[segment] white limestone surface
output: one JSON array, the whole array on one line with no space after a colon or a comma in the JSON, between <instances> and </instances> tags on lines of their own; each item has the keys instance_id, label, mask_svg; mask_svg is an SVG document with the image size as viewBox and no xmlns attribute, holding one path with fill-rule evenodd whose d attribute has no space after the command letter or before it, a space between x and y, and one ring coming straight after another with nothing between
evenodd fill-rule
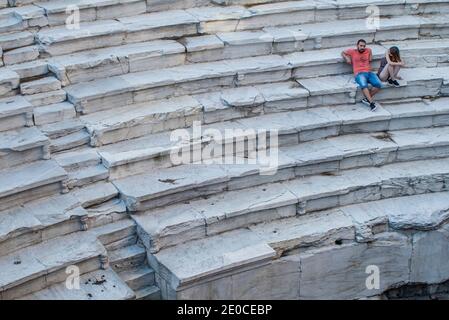
<instances>
[{"instance_id":1,"label":"white limestone surface","mask_svg":"<svg viewBox=\"0 0 449 320\"><path fill-rule=\"evenodd\" d=\"M43 160L20 166L10 169L2 171L0 177L0 196L5 197L16 193L48 184L64 180L68 176L64 169L57 164L54 160L49 160L47 161Z\"/></svg>"},{"instance_id":2,"label":"white limestone surface","mask_svg":"<svg viewBox=\"0 0 449 320\"><path fill-rule=\"evenodd\" d=\"M186 284L202 278L207 277L247 265L266 262L270 260L274 257L275 253L268 245L263 242L252 232L248 230L241 229L207 239L194 241L161 251L154 256L158 262L156 273L163 268L170 271L167 282L175 288L180 285Z\"/></svg>"},{"instance_id":3,"label":"white limestone surface","mask_svg":"<svg viewBox=\"0 0 449 320\"><path fill-rule=\"evenodd\" d=\"M88 259L99 257L105 254L105 249L96 238L88 236L88 234L80 233L75 234L53 239L34 246L17 251L0 258L0 264L3 271L3 275L0 280L0 288L4 290L20 284L32 279L38 278L70 265L76 264ZM12 263L15 261L20 261L20 263ZM98 259L98 267L100 263Z\"/></svg>"},{"instance_id":4,"label":"white limestone surface","mask_svg":"<svg viewBox=\"0 0 449 320\"><path fill-rule=\"evenodd\" d=\"M353 241L355 236L355 229L352 220L337 210L330 210L315 214L289 218L270 222L266 222L249 227L255 232L272 247L276 250L279 257L285 252L302 247L318 247L328 245L333 245L335 241Z\"/></svg>"},{"instance_id":5,"label":"white limestone surface","mask_svg":"<svg viewBox=\"0 0 449 320\"><path fill-rule=\"evenodd\" d=\"M80 277L80 290L68 290L65 283L54 284L44 289L22 297L18 300L127 300L135 298L135 294L120 277L118 274L111 269L104 270L100 270L87 273Z\"/></svg>"},{"instance_id":6,"label":"white limestone surface","mask_svg":"<svg viewBox=\"0 0 449 320\"><path fill-rule=\"evenodd\" d=\"M22 207L8 210L0 215L0 241L15 237L24 233L37 231L56 224L69 220L86 216L87 212L80 208L80 204L76 198L70 195L59 195L48 198L34 201L27 203ZM81 223L78 229L81 230Z\"/></svg>"},{"instance_id":7,"label":"white limestone surface","mask_svg":"<svg viewBox=\"0 0 449 320\"><path fill-rule=\"evenodd\" d=\"M406 236L393 233L380 234L374 243L368 245L353 243L337 247L333 246L309 251L300 255L300 266L301 270L300 283L300 299L352 299L363 298L376 295L393 286L407 283L409 279L409 259L412 253L412 248ZM366 285L367 273L367 266L376 265L382 272L382 278L379 289L368 289Z\"/></svg>"}]
</instances>

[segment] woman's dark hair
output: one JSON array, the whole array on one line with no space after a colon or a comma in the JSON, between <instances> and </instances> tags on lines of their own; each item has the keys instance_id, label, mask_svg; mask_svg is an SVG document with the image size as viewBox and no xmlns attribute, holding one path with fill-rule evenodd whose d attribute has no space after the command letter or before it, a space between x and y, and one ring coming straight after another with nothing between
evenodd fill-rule
<instances>
[{"instance_id":1,"label":"woman's dark hair","mask_svg":"<svg viewBox=\"0 0 449 320\"><path fill-rule=\"evenodd\" d=\"M394 46L389 49L389 51L390 59L394 62L399 62L401 61L400 52L399 48L395 46Z\"/></svg>"}]
</instances>

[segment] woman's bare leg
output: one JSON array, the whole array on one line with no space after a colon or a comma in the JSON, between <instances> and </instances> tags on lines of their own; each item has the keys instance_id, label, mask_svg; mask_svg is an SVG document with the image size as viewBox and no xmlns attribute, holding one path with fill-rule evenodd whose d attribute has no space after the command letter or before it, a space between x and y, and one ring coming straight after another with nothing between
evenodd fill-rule
<instances>
[{"instance_id":1,"label":"woman's bare leg","mask_svg":"<svg viewBox=\"0 0 449 320\"><path fill-rule=\"evenodd\" d=\"M388 80L390 78L391 80L395 80L397 79L401 80L402 78L397 76L400 70L400 66L392 66L388 64L384 67L384 68L379 76L380 80L384 82Z\"/></svg>"},{"instance_id":2,"label":"woman's bare leg","mask_svg":"<svg viewBox=\"0 0 449 320\"><path fill-rule=\"evenodd\" d=\"M388 72L392 72L390 74L390 78L393 80L400 79L402 78L398 77L398 74L400 70L400 66L393 66L392 69L393 70Z\"/></svg>"},{"instance_id":3,"label":"woman's bare leg","mask_svg":"<svg viewBox=\"0 0 449 320\"><path fill-rule=\"evenodd\" d=\"M383 69L379 75L379 78L382 82L386 82L390 76L389 64L387 64Z\"/></svg>"}]
</instances>

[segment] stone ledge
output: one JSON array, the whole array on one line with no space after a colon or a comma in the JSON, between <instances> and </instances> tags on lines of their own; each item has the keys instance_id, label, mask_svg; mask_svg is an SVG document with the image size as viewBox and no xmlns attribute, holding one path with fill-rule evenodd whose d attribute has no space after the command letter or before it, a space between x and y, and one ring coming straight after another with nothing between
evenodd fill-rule
<instances>
[{"instance_id":1,"label":"stone ledge","mask_svg":"<svg viewBox=\"0 0 449 320\"><path fill-rule=\"evenodd\" d=\"M80 277L80 290L68 290L66 287L65 282L52 285L44 289L22 297L18 300L129 300L135 298L135 294L117 274L111 269L101 270L86 273Z\"/></svg>"},{"instance_id":2,"label":"stone ledge","mask_svg":"<svg viewBox=\"0 0 449 320\"><path fill-rule=\"evenodd\" d=\"M422 195L407 196L342 207L309 215L295 217L253 225L249 229L257 235L258 240L253 240L261 245L268 243L279 253L268 264L249 268L243 262L240 268L211 272L200 253L193 255L193 260L183 261L185 265L194 265L190 269L194 270L197 277L193 283L179 281L179 275L183 274L173 258L179 256L191 256L184 254L198 247L209 248L229 237L234 237L243 242L249 230L240 229L165 249L154 255L150 255L151 264L156 268L159 284L167 287L163 293L165 299L195 299L231 298L236 299L244 297L251 291L251 297L257 296L263 299L326 299L330 297L337 299L355 299L375 295L389 288L405 283L413 282L438 283L446 280L447 268L443 261L447 257L428 253L431 246L440 242L447 233L445 222L447 218L447 192ZM368 292L363 281L366 277L365 268L369 265L376 265L382 270L388 270L380 289ZM315 283L317 278L327 282L328 286L320 286ZM289 283L288 290L282 290L279 285ZM444 245L435 245L435 253L439 250L443 250ZM423 204L424 199L432 204L427 208ZM388 230L388 222L398 228ZM418 230L429 230L428 227L436 231L416 232ZM364 238L358 237L364 231ZM358 235L355 239L355 227ZM419 214L419 221L415 221ZM409 233L411 227L414 232ZM352 275L349 279L348 272Z\"/></svg>"},{"instance_id":3,"label":"stone ledge","mask_svg":"<svg viewBox=\"0 0 449 320\"><path fill-rule=\"evenodd\" d=\"M217 123L209 126L204 124L202 128L205 135L200 143L206 148L211 142L222 143L217 138L209 137L206 132L207 128L217 129L224 135L227 126L232 124L232 128L242 130L243 134L249 130L264 130L277 129L279 136L279 145L284 146L292 146L296 144L332 136L367 132L444 126L444 120L449 111L449 107L445 98L440 98L428 104L421 102L398 104L381 108L374 114L360 105L337 106L316 108L285 113L269 114L251 118L239 119L229 122ZM111 178L115 179L130 175L143 173L152 168L163 168L172 166L168 156L182 147L175 141L171 141L169 132L162 132L101 147L99 151L104 163L110 170ZM200 141L191 141L190 146L199 145ZM189 127L188 132L192 133Z\"/></svg>"},{"instance_id":4,"label":"stone ledge","mask_svg":"<svg viewBox=\"0 0 449 320\"><path fill-rule=\"evenodd\" d=\"M27 203L22 207L8 210L0 214L0 226L1 230L0 239L0 257L9 253L53 238L59 236L82 230L86 227L82 221L82 218L87 216L87 211L83 210L76 198L70 195L52 196L52 197Z\"/></svg>"},{"instance_id":5,"label":"stone ledge","mask_svg":"<svg viewBox=\"0 0 449 320\"><path fill-rule=\"evenodd\" d=\"M100 261L100 257L106 254L104 247L100 244L96 238L92 237L85 233L76 233L66 236L52 239L29 248L26 248L0 258L0 265L2 265L2 270L6 271L0 281L0 286L3 299L12 298L36 291L40 290L54 283L64 281L66 275L65 270L66 266L76 264L81 267L83 262L89 262L89 264L84 266L84 270L80 270L81 274L100 269L101 265ZM27 284L33 281L33 287ZM20 263L13 264L18 260L20 258ZM61 274L58 275L62 271L63 277L61 280ZM43 280L38 282L39 278Z\"/></svg>"},{"instance_id":6,"label":"stone ledge","mask_svg":"<svg viewBox=\"0 0 449 320\"><path fill-rule=\"evenodd\" d=\"M49 150L50 140L40 131L34 127L30 128L26 128L15 130L0 132L0 170L31 162L38 160L49 159L50 157Z\"/></svg>"},{"instance_id":7,"label":"stone ledge","mask_svg":"<svg viewBox=\"0 0 449 320\"><path fill-rule=\"evenodd\" d=\"M176 245L183 242L206 237L219 233L245 227L252 224L285 218L318 210L328 209L334 206L377 200L394 196L407 192L411 194L418 194L422 191L407 191L407 184L411 183L415 177L420 175L409 170L409 177L399 173L397 177L390 176L390 169L395 167L406 169L410 163L389 164L370 173L366 169L351 169L328 177L324 176L312 176L280 183L266 184L256 187L235 191L227 191L221 194L209 196L206 200L194 200L184 204L170 205L164 208L154 209L139 213L133 216L138 225L138 232L150 252L154 253L166 247ZM399 184L393 195L380 191L393 183ZM419 168L424 169L424 162L414 162ZM372 188L380 189L375 193L368 195ZM356 150L346 150L352 157ZM436 175L426 178L439 180ZM438 160L429 160L429 164L434 161L438 164ZM376 178L371 178L374 172ZM394 146L389 149L396 150Z\"/></svg>"},{"instance_id":8,"label":"stone ledge","mask_svg":"<svg viewBox=\"0 0 449 320\"><path fill-rule=\"evenodd\" d=\"M268 245L264 243L251 231L242 229L234 231L205 240L197 240L171 249L167 249L155 255L157 263L155 266L150 262L156 273L163 273L163 269L170 278L166 281L173 287L180 285L184 285L228 271L249 265L253 266L263 264L270 260L275 256L275 252ZM176 254L176 252L183 252L183 255Z\"/></svg>"},{"instance_id":9,"label":"stone ledge","mask_svg":"<svg viewBox=\"0 0 449 320\"><path fill-rule=\"evenodd\" d=\"M33 163L16 167L2 172L0 186L0 195L2 198L8 196L48 184L62 181L67 178L67 174L63 168L59 166L56 162L52 160L46 161L37 161Z\"/></svg>"},{"instance_id":10,"label":"stone ledge","mask_svg":"<svg viewBox=\"0 0 449 320\"><path fill-rule=\"evenodd\" d=\"M280 168L296 167L297 176L310 174L308 170L312 172L323 173L324 167L320 169L319 165L324 161L328 162L337 160L341 161L333 171L343 166L347 168L384 164L394 161L399 156L399 161L416 160L422 159L414 141L411 145L409 140L397 143L393 141L381 141L382 137L377 137L373 135L359 135L358 139L366 138L366 141L361 140L359 144L353 137L347 136L334 138L329 141L325 140L305 144L290 148L290 152L285 152L286 158L282 158L284 162ZM233 173L231 165L227 174L224 166L217 165L209 166L208 175L201 172L201 184L198 180L202 165L185 165L162 170L167 180L160 181L160 174L154 175L148 174L120 179L113 182L122 194L131 211L148 209L149 204L144 203L148 201L160 198L161 202L164 196L177 194L177 201L182 201L194 198L198 189L203 188L209 189L207 194L219 192L225 188L228 181L234 177L256 174L258 166L244 166ZM432 140L435 146L442 145L441 154L431 152L430 156L445 157L446 152L440 141L447 133L445 128L439 129L428 129L429 138L421 138L425 143L420 147L431 149L427 142ZM421 135L427 131L410 131L411 136L416 135ZM371 158L375 153L384 154L381 158ZM313 145L317 145L315 152L310 152L310 145L313 150ZM276 181L276 177L266 177L272 182ZM318 165L314 169L308 166L313 164ZM407 150L411 150L411 154L403 153ZM337 145L332 145L331 141L335 141ZM164 206L163 202L157 206ZM329 145L323 148L322 144ZM437 132L443 132L440 136ZM140 186L136 189L136 183ZM301 149L307 151L302 153ZM323 152L326 156L323 159Z\"/></svg>"}]
</instances>

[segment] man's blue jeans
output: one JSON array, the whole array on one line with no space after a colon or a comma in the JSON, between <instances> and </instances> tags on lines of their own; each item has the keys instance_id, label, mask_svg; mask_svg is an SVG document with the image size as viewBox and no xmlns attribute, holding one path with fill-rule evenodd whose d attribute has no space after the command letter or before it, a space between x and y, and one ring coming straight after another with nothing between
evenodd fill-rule
<instances>
[{"instance_id":1,"label":"man's blue jeans","mask_svg":"<svg viewBox=\"0 0 449 320\"><path fill-rule=\"evenodd\" d=\"M359 72L355 78L356 83L358 84L361 89L363 89L368 88L368 84L371 84L373 87L380 88L382 87L382 84L379 78L376 73L370 72Z\"/></svg>"}]
</instances>

